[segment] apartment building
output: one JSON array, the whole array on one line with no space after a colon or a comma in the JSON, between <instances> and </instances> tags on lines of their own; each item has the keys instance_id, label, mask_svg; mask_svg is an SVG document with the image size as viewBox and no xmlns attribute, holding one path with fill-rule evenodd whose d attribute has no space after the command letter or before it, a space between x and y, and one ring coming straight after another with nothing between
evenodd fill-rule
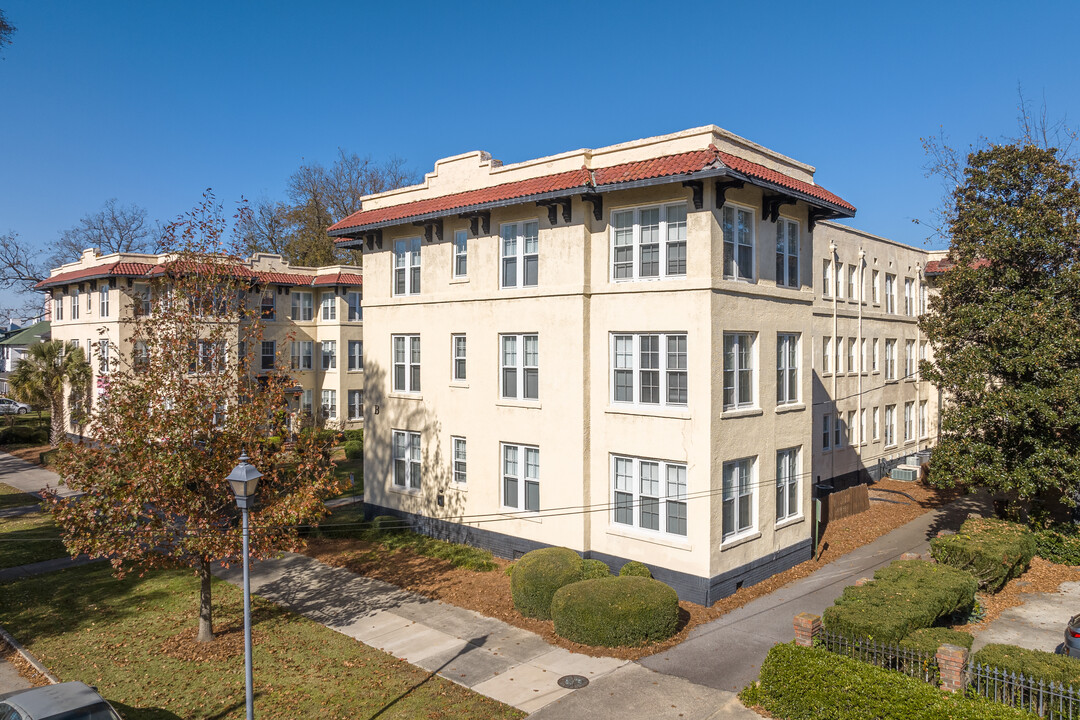
<instances>
[{"instance_id":1,"label":"apartment building","mask_svg":"<svg viewBox=\"0 0 1080 720\"><path fill-rule=\"evenodd\" d=\"M289 367L297 380L294 394L288 399L291 410L321 415L328 423L346 428L362 427L364 403L362 278L360 268L345 265L315 268L290 266L281 256L259 253L241 264L237 272L249 279L248 306L258 310L264 324L262 343L256 355L257 371ZM131 324L123 321L138 312L150 312L149 282L165 270L171 256L131 253L101 255L88 248L78 260L55 269L36 286L51 297L51 337L85 347L94 372L92 402L107 391L109 369L116 369L119 355L131 356ZM69 431L77 434L81 428L69 427Z\"/></svg>"},{"instance_id":2,"label":"apartment building","mask_svg":"<svg viewBox=\"0 0 1080 720\"><path fill-rule=\"evenodd\" d=\"M823 448L822 423L851 408L844 395L853 383L867 392L853 409L903 407L925 387L899 380L913 320L886 303L840 304L818 286L825 257L846 268L864 250L867 271L895 277L889 287L918 277L918 251L824 221L854 216L854 206L815 183L814 169L712 125L673 134L506 165L479 151L439 160L421 184L363 198L363 209L329 229L344 245L366 253L365 502L369 513L399 515L432 534L485 546L508 558L545 545L565 545L617 568L630 559L644 562L685 599L707 604L810 557L812 477L854 472L862 454L908 447L906 442ZM847 376L822 367L822 341L829 327L833 338L877 339L882 364L887 340L896 368Z\"/></svg>"}]
</instances>

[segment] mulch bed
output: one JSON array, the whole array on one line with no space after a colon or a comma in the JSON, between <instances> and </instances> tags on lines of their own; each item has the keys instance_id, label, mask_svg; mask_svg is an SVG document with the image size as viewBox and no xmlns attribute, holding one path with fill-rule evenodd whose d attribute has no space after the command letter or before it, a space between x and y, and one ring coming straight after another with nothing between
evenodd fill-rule
<instances>
[{"instance_id":1,"label":"mulch bed","mask_svg":"<svg viewBox=\"0 0 1080 720\"><path fill-rule=\"evenodd\" d=\"M1002 590L993 595L978 594L978 599L985 612L983 619L978 623L956 626L954 629L976 634L989 623L997 618L1004 610L1021 605L1026 601L1025 594L1056 592L1063 582L1080 581L1080 567L1055 564L1036 556L1027 571L1020 576L1009 581Z\"/></svg>"},{"instance_id":2,"label":"mulch bed","mask_svg":"<svg viewBox=\"0 0 1080 720\"><path fill-rule=\"evenodd\" d=\"M373 552L379 548L375 543L353 539L316 539L310 541L305 553L328 565L344 568L361 575L378 579L419 594L474 611L536 633L550 643L572 651L598 657L612 657L634 660L666 650L682 642L695 626L718 618L729 612L796 580L806 577L829 562L958 497L957 491L928 488L918 483L884 480L871 487L871 497L875 488L903 491L914 498L914 502L892 493L878 495L901 501L906 504L872 502L869 510L854 516L831 522L822 539L820 557L805 562L755 585L746 587L708 607L685 601L680 602L680 631L664 642L636 648L600 648L573 643L555 635L552 622L524 617L513 608L509 578L504 571L511 562L496 558L499 569L491 572L478 572L454 567L447 561L420 556L405 550Z\"/></svg>"}]
</instances>

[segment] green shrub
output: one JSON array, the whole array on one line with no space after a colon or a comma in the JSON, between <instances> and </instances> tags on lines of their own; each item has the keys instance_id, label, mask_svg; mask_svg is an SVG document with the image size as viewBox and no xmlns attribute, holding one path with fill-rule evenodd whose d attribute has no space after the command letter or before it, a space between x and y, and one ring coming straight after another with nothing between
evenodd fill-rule
<instances>
[{"instance_id":1,"label":"green shrub","mask_svg":"<svg viewBox=\"0 0 1080 720\"><path fill-rule=\"evenodd\" d=\"M1027 570L1036 548L1034 535L1025 526L996 519L969 519L963 523L958 533L933 539L931 543L931 554L939 562L970 572L979 581L979 587L990 592L997 592L1011 579L1017 577Z\"/></svg>"},{"instance_id":2,"label":"green shrub","mask_svg":"<svg viewBox=\"0 0 1080 720\"><path fill-rule=\"evenodd\" d=\"M39 463L43 466L49 466L54 463L59 452L59 448L56 448L40 453L39 458Z\"/></svg>"},{"instance_id":3,"label":"green shrub","mask_svg":"<svg viewBox=\"0 0 1080 720\"><path fill-rule=\"evenodd\" d=\"M996 668L1011 673L1021 674L1037 682L1041 679L1047 683L1054 682L1080 688L1080 660L1055 653L1028 649L1006 644L988 644L972 655L972 661L982 665Z\"/></svg>"},{"instance_id":4,"label":"green shrub","mask_svg":"<svg viewBox=\"0 0 1080 720\"><path fill-rule=\"evenodd\" d=\"M362 443L354 441L349 441L344 444L344 450L346 459L351 460L362 458L363 454L363 447Z\"/></svg>"},{"instance_id":5,"label":"green shrub","mask_svg":"<svg viewBox=\"0 0 1080 720\"><path fill-rule=\"evenodd\" d=\"M363 443L363 429L356 429L352 430L345 430L343 433L343 438L344 442L356 442Z\"/></svg>"},{"instance_id":6,"label":"green shrub","mask_svg":"<svg viewBox=\"0 0 1080 720\"><path fill-rule=\"evenodd\" d=\"M1036 548L1035 554L1050 562L1067 565L1080 565L1080 526L1073 523L1060 523L1044 529L1039 529L1034 532Z\"/></svg>"},{"instance_id":7,"label":"green shrub","mask_svg":"<svg viewBox=\"0 0 1080 720\"><path fill-rule=\"evenodd\" d=\"M629 561L620 568L619 576L635 576L648 578L652 578L651 572L647 566L637 561Z\"/></svg>"},{"instance_id":8,"label":"green shrub","mask_svg":"<svg viewBox=\"0 0 1080 720\"><path fill-rule=\"evenodd\" d=\"M556 634L566 639L584 644L609 647L632 646L665 640L676 632L678 623L678 595L672 588L658 581L635 576L614 576L605 578L585 580L564 586L555 593L551 603L551 614Z\"/></svg>"},{"instance_id":9,"label":"green shrub","mask_svg":"<svg viewBox=\"0 0 1080 720\"><path fill-rule=\"evenodd\" d=\"M611 571L609 566L605 563L596 559L587 559L583 561L582 579L593 579L607 577L611 576Z\"/></svg>"},{"instance_id":10,"label":"green shrub","mask_svg":"<svg viewBox=\"0 0 1080 720\"><path fill-rule=\"evenodd\" d=\"M377 533L393 533L401 531L407 528L408 523L394 516L386 515L381 515L374 518L371 525L373 531Z\"/></svg>"},{"instance_id":11,"label":"green shrub","mask_svg":"<svg viewBox=\"0 0 1080 720\"><path fill-rule=\"evenodd\" d=\"M267 449L272 452L277 452L283 447L283 439L279 436L269 436L264 440L264 444Z\"/></svg>"},{"instance_id":12,"label":"green shrub","mask_svg":"<svg viewBox=\"0 0 1080 720\"><path fill-rule=\"evenodd\" d=\"M760 668L760 685L747 687L739 696L747 704L761 706L775 717L790 720L863 720L867 718L882 720L1030 720L1034 717L1020 710L979 698L967 698L963 694L946 692L922 681L891 670L884 669L819 648L800 647L793 644L777 644L771 650Z\"/></svg>"},{"instance_id":13,"label":"green shrub","mask_svg":"<svg viewBox=\"0 0 1080 720\"><path fill-rule=\"evenodd\" d=\"M522 556L516 563L511 576L511 589L514 606L522 615L543 619L551 619L550 609L552 598L559 589L566 585L580 581L583 574L583 561L577 553L567 548L559 547L551 547L531 551Z\"/></svg>"},{"instance_id":14,"label":"green shrub","mask_svg":"<svg viewBox=\"0 0 1080 720\"><path fill-rule=\"evenodd\" d=\"M47 428L37 428L26 425L16 425L0 429L0 444L6 445L29 444L45 444L49 442L49 432Z\"/></svg>"},{"instance_id":15,"label":"green shrub","mask_svg":"<svg viewBox=\"0 0 1080 720\"><path fill-rule=\"evenodd\" d=\"M901 647L919 652L934 654L942 644L956 645L971 650L974 638L970 633L942 627L935 628L924 628L916 630L904 637L899 643Z\"/></svg>"},{"instance_id":16,"label":"green shrub","mask_svg":"<svg viewBox=\"0 0 1080 720\"><path fill-rule=\"evenodd\" d=\"M934 626L950 615L970 613L978 583L969 573L949 566L918 560L901 560L877 571L872 581L860 587L848 586L835 604L824 611L823 622L828 631L854 639L872 639L879 642L896 643L916 629Z\"/></svg>"},{"instance_id":17,"label":"green shrub","mask_svg":"<svg viewBox=\"0 0 1080 720\"><path fill-rule=\"evenodd\" d=\"M383 532L373 531L367 538L379 543L388 550L403 549L421 555L447 561L453 566L483 572L494 570L498 568L490 551L463 544L445 541L415 532L402 529L394 532ZM402 524L402 520L397 520L398 526Z\"/></svg>"}]
</instances>

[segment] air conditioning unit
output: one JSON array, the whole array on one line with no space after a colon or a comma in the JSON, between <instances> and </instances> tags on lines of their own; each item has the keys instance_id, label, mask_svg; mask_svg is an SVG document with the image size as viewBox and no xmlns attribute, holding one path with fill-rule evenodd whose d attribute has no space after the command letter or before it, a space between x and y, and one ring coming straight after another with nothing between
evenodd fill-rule
<instances>
[{"instance_id":1,"label":"air conditioning unit","mask_svg":"<svg viewBox=\"0 0 1080 720\"><path fill-rule=\"evenodd\" d=\"M910 482L914 482L918 480L920 471L917 467L911 467L899 466L891 471L890 476L893 480L896 480Z\"/></svg>"}]
</instances>

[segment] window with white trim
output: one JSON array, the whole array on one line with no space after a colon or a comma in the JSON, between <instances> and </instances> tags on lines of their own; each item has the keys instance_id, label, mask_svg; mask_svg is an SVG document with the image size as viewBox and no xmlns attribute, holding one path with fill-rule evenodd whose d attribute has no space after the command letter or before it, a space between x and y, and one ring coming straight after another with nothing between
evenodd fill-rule
<instances>
[{"instance_id":1,"label":"window with white trim","mask_svg":"<svg viewBox=\"0 0 1080 720\"><path fill-rule=\"evenodd\" d=\"M855 263L848 266L848 298L851 300L859 300L858 296L856 292L857 266Z\"/></svg>"},{"instance_id":2,"label":"window with white trim","mask_svg":"<svg viewBox=\"0 0 1080 720\"><path fill-rule=\"evenodd\" d=\"M860 372L866 373L868 369L867 362L867 338L862 338L860 342Z\"/></svg>"},{"instance_id":3,"label":"window with white trim","mask_svg":"<svg viewBox=\"0 0 1080 720\"><path fill-rule=\"evenodd\" d=\"M854 409L847 412L845 427L847 436L846 439L847 443L851 445L857 445L859 439L856 434L856 426L855 422L856 418L856 413Z\"/></svg>"},{"instance_id":4,"label":"window with white trim","mask_svg":"<svg viewBox=\"0 0 1080 720\"><path fill-rule=\"evenodd\" d=\"M917 368L916 343L914 340L907 340L905 343L905 376L912 380L915 376Z\"/></svg>"},{"instance_id":5,"label":"window with white trim","mask_svg":"<svg viewBox=\"0 0 1080 720\"><path fill-rule=\"evenodd\" d=\"M847 347L847 372L852 373L857 372L856 359L855 351L857 338L852 337L848 338Z\"/></svg>"},{"instance_id":6,"label":"window with white trim","mask_svg":"<svg viewBox=\"0 0 1080 720\"><path fill-rule=\"evenodd\" d=\"M264 341L261 341L261 369L266 370L271 370L275 368L276 349L276 345L275 341Z\"/></svg>"},{"instance_id":7,"label":"window with white trim","mask_svg":"<svg viewBox=\"0 0 1080 720\"><path fill-rule=\"evenodd\" d=\"M351 371L363 371L363 342L359 340L348 340L348 369Z\"/></svg>"},{"instance_id":8,"label":"window with white trim","mask_svg":"<svg viewBox=\"0 0 1080 720\"><path fill-rule=\"evenodd\" d=\"M799 264L799 255L800 249L799 234L800 226L797 221L784 218L779 218L776 224L776 280L778 285L796 288L800 287Z\"/></svg>"},{"instance_id":9,"label":"window with white trim","mask_svg":"<svg viewBox=\"0 0 1080 720\"><path fill-rule=\"evenodd\" d=\"M832 365L832 336L824 336L822 347L822 373L830 373Z\"/></svg>"},{"instance_id":10,"label":"window with white trim","mask_svg":"<svg viewBox=\"0 0 1080 720\"><path fill-rule=\"evenodd\" d=\"M866 444L868 440L867 433L867 410L864 408L860 410L860 432L859 436L861 444Z\"/></svg>"},{"instance_id":11,"label":"window with white trim","mask_svg":"<svg viewBox=\"0 0 1080 720\"><path fill-rule=\"evenodd\" d=\"M914 414L914 401L909 401L904 404L904 440L909 441L915 439Z\"/></svg>"},{"instance_id":12,"label":"window with white trim","mask_svg":"<svg viewBox=\"0 0 1080 720\"><path fill-rule=\"evenodd\" d=\"M924 315L927 311L928 297L928 291L926 283L920 283L919 288L919 313Z\"/></svg>"},{"instance_id":13,"label":"window with white trim","mask_svg":"<svg viewBox=\"0 0 1080 720\"><path fill-rule=\"evenodd\" d=\"M336 320L336 294L331 292L323 292L321 300L321 320Z\"/></svg>"},{"instance_id":14,"label":"window with white trim","mask_svg":"<svg viewBox=\"0 0 1080 720\"><path fill-rule=\"evenodd\" d=\"M844 295L843 292L844 264L839 262L836 263L835 288L835 295L837 299L843 299Z\"/></svg>"},{"instance_id":15,"label":"window with white trim","mask_svg":"<svg viewBox=\"0 0 1080 720\"><path fill-rule=\"evenodd\" d=\"M798 350L799 334L789 333L779 333L777 337L777 405L797 403L799 398L798 365L799 354Z\"/></svg>"},{"instance_id":16,"label":"window with white trim","mask_svg":"<svg viewBox=\"0 0 1080 720\"><path fill-rule=\"evenodd\" d=\"M927 438L929 429L928 422L928 403L925 399L919 402L918 422L919 438Z\"/></svg>"},{"instance_id":17,"label":"window with white trim","mask_svg":"<svg viewBox=\"0 0 1080 720\"><path fill-rule=\"evenodd\" d=\"M70 307L71 311L71 319L74 320L79 319L80 307L80 291L76 286L72 292Z\"/></svg>"},{"instance_id":18,"label":"window with white trim","mask_svg":"<svg viewBox=\"0 0 1080 720\"><path fill-rule=\"evenodd\" d=\"M885 405L884 424L884 429L885 435L884 442L886 446L890 446L896 444L896 436L895 405Z\"/></svg>"},{"instance_id":19,"label":"window with white trim","mask_svg":"<svg viewBox=\"0 0 1080 720\"><path fill-rule=\"evenodd\" d=\"M686 537L687 468L686 464L623 456L612 455L612 523L628 526L643 530Z\"/></svg>"},{"instance_id":20,"label":"window with white trim","mask_svg":"<svg viewBox=\"0 0 1080 720\"><path fill-rule=\"evenodd\" d=\"M879 270L875 269L872 272L872 301L874 305L880 304L880 274Z\"/></svg>"},{"instance_id":21,"label":"window with white trim","mask_svg":"<svg viewBox=\"0 0 1080 720\"><path fill-rule=\"evenodd\" d=\"M530 221L502 224L500 231L501 264L501 288L526 287L535 287L538 283L538 221Z\"/></svg>"},{"instance_id":22,"label":"window with white trim","mask_svg":"<svg viewBox=\"0 0 1080 720\"><path fill-rule=\"evenodd\" d=\"M534 334L500 335L500 372L501 397L511 399L538 400L538 366L539 362L538 335Z\"/></svg>"},{"instance_id":23,"label":"window with white trim","mask_svg":"<svg viewBox=\"0 0 1080 720\"><path fill-rule=\"evenodd\" d=\"M885 339L885 380L896 380L896 339Z\"/></svg>"},{"instance_id":24,"label":"window with white trim","mask_svg":"<svg viewBox=\"0 0 1080 720\"><path fill-rule=\"evenodd\" d=\"M310 389L306 389L301 391L301 412L311 415L313 411L313 391Z\"/></svg>"},{"instance_id":25,"label":"window with white trim","mask_svg":"<svg viewBox=\"0 0 1080 720\"><path fill-rule=\"evenodd\" d=\"M53 306L55 318L56 321L64 321L63 312L63 297L59 295L53 299Z\"/></svg>"},{"instance_id":26,"label":"window with white trim","mask_svg":"<svg viewBox=\"0 0 1080 720\"><path fill-rule=\"evenodd\" d=\"M885 285L884 289L885 297L885 313L895 314L896 310L896 275L885 273Z\"/></svg>"},{"instance_id":27,"label":"window with white trim","mask_svg":"<svg viewBox=\"0 0 1080 720\"><path fill-rule=\"evenodd\" d=\"M687 210L685 203L613 210L611 214L611 278L615 281L681 276L686 275L686 232Z\"/></svg>"},{"instance_id":28,"label":"window with white trim","mask_svg":"<svg viewBox=\"0 0 1080 720\"><path fill-rule=\"evenodd\" d=\"M393 390L397 392L420 393L420 335L392 335L393 355Z\"/></svg>"},{"instance_id":29,"label":"window with white trim","mask_svg":"<svg viewBox=\"0 0 1080 720\"><path fill-rule=\"evenodd\" d=\"M463 484L467 482L467 454L466 439L462 437L452 437L452 469L454 481L458 483Z\"/></svg>"},{"instance_id":30,"label":"window with white trim","mask_svg":"<svg viewBox=\"0 0 1080 720\"><path fill-rule=\"evenodd\" d=\"M101 339L98 341L99 349L99 373L104 374L108 374L110 371L110 345L108 339Z\"/></svg>"},{"instance_id":31,"label":"window with white trim","mask_svg":"<svg viewBox=\"0 0 1080 720\"><path fill-rule=\"evenodd\" d=\"M833 444L835 448L840 448L844 446L846 438L846 429L842 413L838 410L835 415L834 424L834 439Z\"/></svg>"},{"instance_id":32,"label":"window with white trim","mask_svg":"<svg viewBox=\"0 0 1080 720\"><path fill-rule=\"evenodd\" d=\"M524 512L538 512L540 508L540 452L538 447L503 443L501 448L503 476L502 487L502 506Z\"/></svg>"},{"instance_id":33,"label":"window with white trim","mask_svg":"<svg viewBox=\"0 0 1080 720\"><path fill-rule=\"evenodd\" d=\"M722 498L722 542L752 532L755 527L753 507L755 496L755 458L746 458L723 463Z\"/></svg>"},{"instance_id":34,"label":"window with white trim","mask_svg":"<svg viewBox=\"0 0 1080 720\"><path fill-rule=\"evenodd\" d=\"M625 334L620 333L611 335L612 402L647 405L670 405L685 406L687 402L687 337L685 333Z\"/></svg>"},{"instance_id":35,"label":"window with white trim","mask_svg":"<svg viewBox=\"0 0 1080 720\"><path fill-rule=\"evenodd\" d=\"M722 214L722 225L724 236L724 278L754 282L754 237L755 215L752 210L729 204L725 204Z\"/></svg>"},{"instance_id":36,"label":"window with white trim","mask_svg":"<svg viewBox=\"0 0 1080 720\"><path fill-rule=\"evenodd\" d=\"M755 406L754 345L756 335L751 333L724 333L724 370L723 409L729 410Z\"/></svg>"},{"instance_id":37,"label":"window with white trim","mask_svg":"<svg viewBox=\"0 0 1080 720\"><path fill-rule=\"evenodd\" d=\"M822 449L827 450L831 449L832 439L832 435L831 422L832 418L831 414L824 414L822 420Z\"/></svg>"},{"instance_id":38,"label":"window with white trim","mask_svg":"<svg viewBox=\"0 0 1080 720\"><path fill-rule=\"evenodd\" d=\"M452 276L455 278L463 278L467 277L467 236L468 234L466 230L455 230L453 249L453 269Z\"/></svg>"},{"instance_id":39,"label":"window with white trim","mask_svg":"<svg viewBox=\"0 0 1080 720\"><path fill-rule=\"evenodd\" d=\"M823 297L829 297L832 293L832 264L830 259L823 260L822 273L822 293Z\"/></svg>"},{"instance_id":40,"label":"window with white trim","mask_svg":"<svg viewBox=\"0 0 1080 720\"><path fill-rule=\"evenodd\" d=\"M348 321L353 322L362 321L362 292L347 292Z\"/></svg>"},{"instance_id":41,"label":"window with white trim","mask_svg":"<svg viewBox=\"0 0 1080 720\"><path fill-rule=\"evenodd\" d=\"M800 496L799 447L777 451L776 476L776 522L799 516L800 512Z\"/></svg>"},{"instance_id":42,"label":"window with white trim","mask_svg":"<svg viewBox=\"0 0 1080 720\"><path fill-rule=\"evenodd\" d=\"M321 408L326 417L330 419L337 419L337 395L336 390L322 390L322 403Z\"/></svg>"},{"instance_id":43,"label":"window with white trim","mask_svg":"<svg viewBox=\"0 0 1080 720\"><path fill-rule=\"evenodd\" d=\"M313 295L311 292L299 291L294 291L291 295L291 319L294 321L311 321L313 318Z\"/></svg>"},{"instance_id":44,"label":"window with white trim","mask_svg":"<svg viewBox=\"0 0 1080 720\"><path fill-rule=\"evenodd\" d=\"M421 238L414 237L395 240L393 254L393 296L402 296L419 294L421 285Z\"/></svg>"},{"instance_id":45,"label":"window with white trim","mask_svg":"<svg viewBox=\"0 0 1080 720\"><path fill-rule=\"evenodd\" d=\"M452 346L452 379L455 381L465 381L467 378L467 342L466 335L462 334L454 334L451 336Z\"/></svg>"},{"instance_id":46,"label":"window with white trim","mask_svg":"<svg viewBox=\"0 0 1080 720\"><path fill-rule=\"evenodd\" d=\"M872 416L873 438L874 442L880 440L880 407L875 405L872 409Z\"/></svg>"},{"instance_id":47,"label":"window with white trim","mask_svg":"<svg viewBox=\"0 0 1080 720\"><path fill-rule=\"evenodd\" d=\"M879 338L873 338L872 343L871 368L875 374L879 371Z\"/></svg>"},{"instance_id":48,"label":"window with white trim","mask_svg":"<svg viewBox=\"0 0 1080 720\"><path fill-rule=\"evenodd\" d=\"M393 472L393 485L399 488L417 491L421 486L421 440L420 433L396 430L392 430Z\"/></svg>"},{"instance_id":49,"label":"window with white trim","mask_svg":"<svg viewBox=\"0 0 1080 720\"><path fill-rule=\"evenodd\" d=\"M336 370L336 348L337 342L334 340L322 341L320 350L322 371Z\"/></svg>"},{"instance_id":50,"label":"window with white trim","mask_svg":"<svg viewBox=\"0 0 1080 720\"><path fill-rule=\"evenodd\" d=\"M99 316L105 318L109 316L110 308L110 294L108 285L103 285L99 290Z\"/></svg>"},{"instance_id":51,"label":"window with white trim","mask_svg":"<svg viewBox=\"0 0 1080 720\"><path fill-rule=\"evenodd\" d=\"M363 420L363 390L354 389L348 391L348 420Z\"/></svg>"},{"instance_id":52,"label":"window with white trim","mask_svg":"<svg viewBox=\"0 0 1080 720\"><path fill-rule=\"evenodd\" d=\"M911 316L915 315L915 305L914 282L912 278L905 278L904 283L904 302L905 300L904 311L905 315Z\"/></svg>"},{"instance_id":53,"label":"window with white trim","mask_svg":"<svg viewBox=\"0 0 1080 720\"><path fill-rule=\"evenodd\" d=\"M294 370L309 370L313 369L313 341L293 341L291 344L291 368Z\"/></svg>"}]
</instances>

